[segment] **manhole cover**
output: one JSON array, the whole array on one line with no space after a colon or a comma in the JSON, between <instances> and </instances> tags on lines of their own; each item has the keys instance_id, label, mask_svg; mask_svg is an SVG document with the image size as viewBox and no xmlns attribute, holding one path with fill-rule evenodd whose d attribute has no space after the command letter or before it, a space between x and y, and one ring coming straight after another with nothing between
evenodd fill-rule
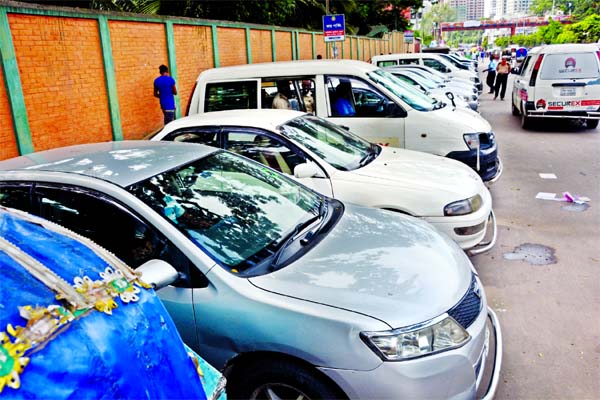
<instances>
[{"instance_id":1,"label":"manhole cover","mask_svg":"<svg viewBox=\"0 0 600 400\"><path fill-rule=\"evenodd\" d=\"M590 207L589 204L585 203L581 204L571 203L561 207L562 210L573 212L581 212L585 211Z\"/></svg>"},{"instance_id":2,"label":"manhole cover","mask_svg":"<svg viewBox=\"0 0 600 400\"><path fill-rule=\"evenodd\" d=\"M555 254L555 250L547 246L536 244L526 243L515 248L513 252L504 254L504 258L507 260L522 260L534 265L545 265L558 263Z\"/></svg>"}]
</instances>

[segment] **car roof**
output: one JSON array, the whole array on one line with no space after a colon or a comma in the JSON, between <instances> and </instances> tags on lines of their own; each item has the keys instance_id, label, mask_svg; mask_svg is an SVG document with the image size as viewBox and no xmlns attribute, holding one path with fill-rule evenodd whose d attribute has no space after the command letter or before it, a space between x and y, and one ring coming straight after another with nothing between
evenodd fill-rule
<instances>
[{"instance_id":1,"label":"car roof","mask_svg":"<svg viewBox=\"0 0 600 400\"><path fill-rule=\"evenodd\" d=\"M529 53L534 53L557 54L563 53L584 52L594 52L594 53L598 51L598 44L554 44L552 45L546 45L533 48Z\"/></svg>"},{"instance_id":2,"label":"car roof","mask_svg":"<svg viewBox=\"0 0 600 400\"><path fill-rule=\"evenodd\" d=\"M241 110L231 110L210 112L201 114L197 114L175 120L167 125L163 131L166 132L171 132L179 129L197 126L240 126L261 128L267 130L276 130L277 127L292 119L305 115L306 113L292 110L272 109L245 109ZM156 136L162 137L162 133Z\"/></svg>"},{"instance_id":3,"label":"car roof","mask_svg":"<svg viewBox=\"0 0 600 400\"><path fill-rule=\"evenodd\" d=\"M120 186L125 187L181 165L206 156L219 150L200 144L164 142L138 141L118 141L70 146L43 151L22 156L0 162L0 170L48 171L70 173L88 176L110 182Z\"/></svg>"},{"instance_id":4,"label":"car roof","mask_svg":"<svg viewBox=\"0 0 600 400\"><path fill-rule=\"evenodd\" d=\"M317 74L339 74L356 73L357 69L363 72L368 72L378 68L373 65L362 61L352 60L300 60L298 61L275 62L269 63L261 63L215 68L204 71L199 75L198 80L202 78L211 80L222 79L257 78L263 77L290 76L297 76Z\"/></svg>"}]
</instances>

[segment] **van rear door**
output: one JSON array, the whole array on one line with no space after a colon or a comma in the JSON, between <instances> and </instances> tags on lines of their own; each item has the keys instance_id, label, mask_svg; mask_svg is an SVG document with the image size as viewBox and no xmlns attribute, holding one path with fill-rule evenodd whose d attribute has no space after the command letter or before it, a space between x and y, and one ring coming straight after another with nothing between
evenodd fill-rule
<instances>
[{"instance_id":1,"label":"van rear door","mask_svg":"<svg viewBox=\"0 0 600 400\"><path fill-rule=\"evenodd\" d=\"M600 79L598 59L598 55L593 52L546 54L541 65L539 77L535 85L534 97L534 105L540 100L545 100L548 111L584 111L597 110L600 105Z\"/></svg>"}]
</instances>

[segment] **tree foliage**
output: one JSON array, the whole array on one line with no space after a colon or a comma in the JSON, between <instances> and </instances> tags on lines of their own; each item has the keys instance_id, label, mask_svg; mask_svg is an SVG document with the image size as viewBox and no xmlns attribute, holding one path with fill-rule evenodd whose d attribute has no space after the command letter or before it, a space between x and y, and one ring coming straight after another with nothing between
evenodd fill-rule
<instances>
[{"instance_id":1,"label":"tree foliage","mask_svg":"<svg viewBox=\"0 0 600 400\"><path fill-rule=\"evenodd\" d=\"M311 30L322 30L322 16L326 13L324 0L154 0L21 0L26 2L73 7L91 8L102 10L164 15L198 18L294 27ZM404 16L403 11L410 7L421 8L423 0L329 0L330 14L344 14L347 33L364 35L370 32L372 26L383 25L389 30L405 30L410 23Z\"/></svg>"},{"instance_id":2,"label":"tree foliage","mask_svg":"<svg viewBox=\"0 0 600 400\"><path fill-rule=\"evenodd\" d=\"M424 32L433 32L434 26L436 23L438 26L443 22L450 22L454 21L455 15L455 10L447 3L438 3L433 5L429 11L424 14L421 23L421 30Z\"/></svg>"}]
</instances>

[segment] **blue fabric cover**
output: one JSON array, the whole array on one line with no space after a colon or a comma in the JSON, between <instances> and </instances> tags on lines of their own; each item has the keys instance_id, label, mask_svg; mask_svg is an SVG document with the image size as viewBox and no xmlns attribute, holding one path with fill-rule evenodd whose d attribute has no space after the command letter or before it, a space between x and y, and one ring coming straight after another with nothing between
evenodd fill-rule
<instances>
[{"instance_id":1,"label":"blue fabric cover","mask_svg":"<svg viewBox=\"0 0 600 400\"><path fill-rule=\"evenodd\" d=\"M95 310L71 323L67 329L30 356L31 360L20 376L22 386L17 390L5 387L0 397L4 399L23 398L68 399L106 399L125 398L144 399L168 398L205 399L205 393L195 367L187 352L173 323L153 290L142 289L137 303L125 304L116 298L118 306L110 316ZM40 261L69 283L77 276L87 275L94 280L100 279L99 275L107 266L98 256L79 242L47 230L4 211L0 210L0 235ZM0 251L1 282L0 287L0 331L6 331L7 324L24 326L27 322L19 316L18 305L46 306L57 303L55 294L4 253Z\"/></svg>"}]
</instances>

